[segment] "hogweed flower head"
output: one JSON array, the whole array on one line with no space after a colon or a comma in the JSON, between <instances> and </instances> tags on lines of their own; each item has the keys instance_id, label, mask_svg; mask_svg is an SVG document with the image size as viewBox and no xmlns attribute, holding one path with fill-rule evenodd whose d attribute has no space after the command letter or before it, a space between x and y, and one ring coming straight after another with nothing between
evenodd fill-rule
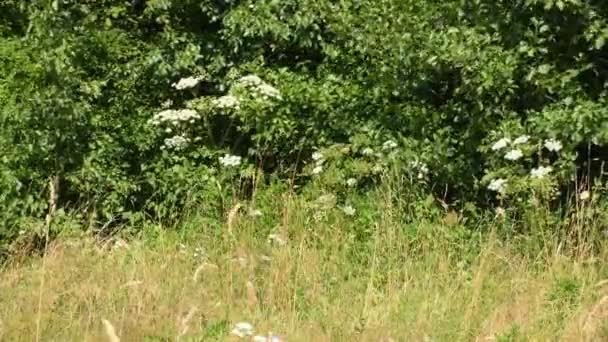
<instances>
[{"instance_id":1,"label":"hogweed flower head","mask_svg":"<svg viewBox=\"0 0 608 342\"><path fill-rule=\"evenodd\" d=\"M500 178L499 178L491 181L488 187L489 190L501 193L506 189L506 186L507 180Z\"/></svg>"},{"instance_id":2,"label":"hogweed flower head","mask_svg":"<svg viewBox=\"0 0 608 342\"><path fill-rule=\"evenodd\" d=\"M182 109L176 110L172 109L168 109L160 112L155 115L149 122L154 125L159 125L163 123L167 122L171 124L176 124L182 122L192 122L200 117L199 113L194 110L190 109Z\"/></svg>"},{"instance_id":3,"label":"hogweed flower head","mask_svg":"<svg viewBox=\"0 0 608 342\"><path fill-rule=\"evenodd\" d=\"M513 145L525 144L529 141L530 137L527 135L523 135L517 138L513 141Z\"/></svg>"},{"instance_id":4,"label":"hogweed flower head","mask_svg":"<svg viewBox=\"0 0 608 342\"><path fill-rule=\"evenodd\" d=\"M173 137L165 139L163 148L164 147L168 149L174 149L178 150L182 149L189 144L190 141L191 140L183 135L178 135Z\"/></svg>"},{"instance_id":5,"label":"hogweed flower head","mask_svg":"<svg viewBox=\"0 0 608 342\"><path fill-rule=\"evenodd\" d=\"M219 158L219 161L222 166L228 167L239 166L241 163L242 158L239 156L227 154L223 155L225 156Z\"/></svg>"},{"instance_id":6,"label":"hogweed flower head","mask_svg":"<svg viewBox=\"0 0 608 342\"><path fill-rule=\"evenodd\" d=\"M522 151L518 149L513 149L505 154L504 158L508 160L514 161L519 159L524 156L523 155Z\"/></svg>"},{"instance_id":7,"label":"hogweed flower head","mask_svg":"<svg viewBox=\"0 0 608 342\"><path fill-rule=\"evenodd\" d=\"M230 333L241 338L243 338L247 336L252 336L254 332L254 328L253 325L247 322L240 322L239 324L238 322Z\"/></svg>"},{"instance_id":8,"label":"hogweed flower head","mask_svg":"<svg viewBox=\"0 0 608 342\"><path fill-rule=\"evenodd\" d=\"M172 84L172 88L173 87L178 90L182 90L192 88L196 86L203 78L201 77L187 77L181 79L177 82Z\"/></svg>"},{"instance_id":9,"label":"hogweed flower head","mask_svg":"<svg viewBox=\"0 0 608 342\"><path fill-rule=\"evenodd\" d=\"M551 166L548 167L541 166L537 168L533 168L531 171L531 175L533 178L537 178L539 179L543 178L549 174L553 170Z\"/></svg>"},{"instance_id":10,"label":"hogweed flower head","mask_svg":"<svg viewBox=\"0 0 608 342\"><path fill-rule=\"evenodd\" d=\"M559 152L563 147L562 143L559 141L554 139L550 139L545 141L544 146L547 150L554 152Z\"/></svg>"},{"instance_id":11,"label":"hogweed flower head","mask_svg":"<svg viewBox=\"0 0 608 342\"><path fill-rule=\"evenodd\" d=\"M237 97L230 95L226 95L221 97L220 97L213 101L213 103L217 108L222 109L239 109L240 103L239 99Z\"/></svg>"},{"instance_id":12,"label":"hogweed flower head","mask_svg":"<svg viewBox=\"0 0 608 342\"><path fill-rule=\"evenodd\" d=\"M506 138L502 138L493 144L491 148L494 152L495 151L505 148L511 142L510 139Z\"/></svg>"}]
</instances>

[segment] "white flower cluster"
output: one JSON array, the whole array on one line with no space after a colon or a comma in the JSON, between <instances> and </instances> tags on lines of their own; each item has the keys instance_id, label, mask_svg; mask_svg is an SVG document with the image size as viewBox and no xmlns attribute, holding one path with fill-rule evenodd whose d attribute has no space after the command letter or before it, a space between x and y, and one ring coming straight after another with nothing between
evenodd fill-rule
<instances>
[{"instance_id":1,"label":"white flower cluster","mask_svg":"<svg viewBox=\"0 0 608 342\"><path fill-rule=\"evenodd\" d=\"M242 158L239 156L232 155L228 154L223 155L225 156L219 158L219 161L222 166L227 167L232 167L239 166L241 163Z\"/></svg>"},{"instance_id":2,"label":"white flower cluster","mask_svg":"<svg viewBox=\"0 0 608 342\"><path fill-rule=\"evenodd\" d=\"M183 135L178 135L171 138L168 138L164 140L164 144L161 148L173 149L178 150L182 149L189 144L190 140L191 139L189 139Z\"/></svg>"},{"instance_id":3,"label":"white flower cluster","mask_svg":"<svg viewBox=\"0 0 608 342\"><path fill-rule=\"evenodd\" d=\"M354 216L357 210L350 205L347 205L342 208L342 209L345 215L350 216Z\"/></svg>"},{"instance_id":4,"label":"white flower cluster","mask_svg":"<svg viewBox=\"0 0 608 342\"><path fill-rule=\"evenodd\" d=\"M234 109L238 110L240 105L240 102L238 98L234 96L230 95L226 95L221 97L220 97L213 101L213 103L217 108L222 109Z\"/></svg>"},{"instance_id":5,"label":"white flower cluster","mask_svg":"<svg viewBox=\"0 0 608 342\"><path fill-rule=\"evenodd\" d=\"M317 151L312 154L312 158L315 162L315 166L312 171L312 174L315 175L320 174L323 170L323 163L325 162L325 158L323 154Z\"/></svg>"},{"instance_id":6,"label":"white flower cluster","mask_svg":"<svg viewBox=\"0 0 608 342\"><path fill-rule=\"evenodd\" d=\"M374 150L372 148L368 147L366 148L364 148L361 153L366 156L372 156L374 154Z\"/></svg>"},{"instance_id":7,"label":"white flower cluster","mask_svg":"<svg viewBox=\"0 0 608 342\"><path fill-rule=\"evenodd\" d=\"M177 82L172 84L172 88L173 87L178 90L182 90L192 88L196 86L203 78L201 77L187 77L181 79Z\"/></svg>"},{"instance_id":8,"label":"white flower cluster","mask_svg":"<svg viewBox=\"0 0 608 342\"><path fill-rule=\"evenodd\" d=\"M383 143L382 148L384 150L390 150L396 148L398 146L397 143L391 140L388 140Z\"/></svg>"},{"instance_id":9,"label":"white flower cluster","mask_svg":"<svg viewBox=\"0 0 608 342\"><path fill-rule=\"evenodd\" d=\"M195 110L189 109L183 109L177 110L171 109L167 109L156 114L149 122L154 125L159 125L162 123L167 122L171 124L176 124L182 122L186 122L195 123L193 122L201 117Z\"/></svg>"},{"instance_id":10,"label":"white flower cluster","mask_svg":"<svg viewBox=\"0 0 608 342\"><path fill-rule=\"evenodd\" d=\"M506 188L507 181L505 179L499 178L491 181L488 187L489 190L497 192L502 193Z\"/></svg>"},{"instance_id":11,"label":"white flower cluster","mask_svg":"<svg viewBox=\"0 0 608 342\"><path fill-rule=\"evenodd\" d=\"M278 99L278 100L282 99L281 95L278 89L265 82L259 77L256 75L248 75L239 79L238 83L243 86L249 88L255 92L262 97L267 98Z\"/></svg>"},{"instance_id":12,"label":"white flower cluster","mask_svg":"<svg viewBox=\"0 0 608 342\"><path fill-rule=\"evenodd\" d=\"M491 148L493 151L497 151L506 147L511 143L511 140L508 138L501 138L501 139L494 143Z\"/></svg>"},{"instance_id":13,"label":"white flower cluster","mask_svg":"<svg viewBox=\"0 0 608 342\"><path fill-rule=\"evenodd\" d=\"M539 179L543 178L549 174L553 170L552 167L549 166L549 167L540 166L540 167L532 169L531 171L531 175L533 178L537 178Z\"/></svg>"},{"instance_id":14,"label":"white flower cluster","mask_svg":"<svg viewBox=\"0 0 608 342\"><path fill-rule=\"evenodd\" d=\"M350 178L346 180L346 182L347 186L352 187L354 187L357 183L357 179L353 178Z\"/></svg>"},{"instance_id":15,"label":"white flower cluster","mask_svg":"<svg viewBox=\"0 0 608 342\"><path fill-rule=\"evenodd\" d=\"M409 164L410 166L418 171L417 178L420 179L424 179L428 173L430 171L429 170L428 166L424 163L417 160L413 161L412 160Z\"/></svg>"},{"instance_id":16,"label":"white flower cluster","mask_svg":"<svg viewBox=\"0 0 608 342\"><path fill-rule=\"evenodd\" d=\"M526 144L530 139L531 138L527 135L523 135L517 138L513 141L513 145Z\"/></svg>"},{"instance_id":17,"label":"white flower cluster","mask_svg":"<svg viewBox=\"0 0 608 342\"><path fill-rule=\"evenodd\" d=\"M549 139L545 141L544 146L547 150L555 152L559 152L563 147L562 143L560 141L553 139Z\"/></svg>"},{"instance_id":18,"label":"white flower cluster","mask_svg":"<svg viewBox=\"0 0 608 342\"><path fill-rule=\"evenodd\" d=\"M284 342L280 337L275 335L270 331L267 336L253 336L255 330L252 324L247 322L240 322L236 324L232 330L231 334L240 338L250 337L252 341L257 342Z\"/></svg>"},{"instance_id":19,"label":"white flower cluster","mask_svg":"<svg viewBox=\"0 0 608 342\"><path fill-rule=\"evenodd\" d=\"M512 149L514 150L511 150L505 154L504 158L508 160L515 161L523 157L523 154L521 150L517 149Z\"/></svg>"}]
</instances>

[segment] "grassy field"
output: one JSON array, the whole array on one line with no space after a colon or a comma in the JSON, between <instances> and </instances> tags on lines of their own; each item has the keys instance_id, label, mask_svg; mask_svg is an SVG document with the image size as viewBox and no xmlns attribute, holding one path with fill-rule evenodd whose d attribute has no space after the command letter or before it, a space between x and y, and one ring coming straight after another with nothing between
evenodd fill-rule
<instances>
[{"instance_id":1,"label":"grassy field","mask_svg":"<svg viewBox=\"0 0 608 342\"><path fill-rule=\"evenodd\" d=\"M246 210L232 210L219 228L210 228L204 217L191 216L175 231L146 227L139 238L102 243L86 235L61 237L49 245L44 256L14 261L4 266L0 278L0 341L211 341L240 340L229 333L237 322L250 322L257 336L272 332L289 341L608 341L608 249L602 247L598 253L574 256L557 247L546 247L533 255L521 253L516 243L505 243L491 232L458 238L458 225L427 222L405 225L387 215L376 221L368 235L362 236L356 219L337 210L316 218L295 205L285 205L277 216L280 223L269 229L264 216L249 217Z\"/></svg>"}]
</instances>

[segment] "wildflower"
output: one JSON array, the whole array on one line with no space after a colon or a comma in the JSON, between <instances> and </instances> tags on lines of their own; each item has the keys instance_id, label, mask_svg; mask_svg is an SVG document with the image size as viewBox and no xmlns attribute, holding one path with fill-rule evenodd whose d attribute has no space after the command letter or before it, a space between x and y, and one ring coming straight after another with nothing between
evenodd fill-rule
<instances>
[{"instance_id":1,"label":"wildflower","mask_svg":"<svg viewBox=\"0 0 608 342\"><path fill-rule=\"evenodd\" d=\"M246 86L256 86L260 85L264 83L258 76L251 74L253 75L248 75L241 78L240 78L238 82L243 85Z\"/></svg>"},{"instance_id":2,"label":"wildflower","mask_svg":"<svg viewBox=\"0 0 608 342\"><path fill-rule=\"evenodd\" d=\"M164 146L168 149L176 149L178 150L183 148L188 144L190 140L183 135L178 135L171 138L168 138L164 140Z\"/></svg>"},{"instance_id":3,"label":"wildflower","mask_svg":"<svg viewBox=\"0 0 608 342\"><path fill-rule=\"evenodd\" d=\"M374 152L372 148L366 147L368 148L366 148L362 150L362 154L366 156L370 156L374 154Z\"/></svg>"},{"instance_id":4,"label":"wildflower","mask_svg":"<svg viewBox=\"0 0 608 342\"><path fill-rule=\"evenodd\" d=\"M350 178L346 180L346 182L347 186L352 187L356 185L357 184L357 180L354 178Z\"/></svg>"},{"instance_id":5,"label":"wildflower","mask_svg":"<svg viewBox=\"0 0 608 342\"><path fill-rule=\"evenodd\" d=\"M387 150L395 148L398 146L397 143L391 140L388 140L384 142L382 148L383 150Z\"/></svg>"},{"instance_id":6,"label":"wildflower","mask_svg":"<svg viewBox=\"0 0 608 342\"><path fill-rule=\"evenodd\" d=\"M523 155L523 153L518 149L514 149L505 154L504 158L508 160L514 161L520 159Z\"/></svg>"},{"instance_id":7,"label":"wildflower","mask_svg":"<svg viewBox=\"0 0 608 342\"><path fill-rule=\"evenodd\" d=\"M286 245L286 241L277 234L270 234L268 237L268 242L271 243L275 243L280 246L282 246Z\"/></svg>"},{"instance_id":8,"label":"wildflower","mask_svg":"<svg viewBox=\"0 0 608 342\"><path fill-rule=\"evenodd\" d=\"M522 135L513 141L513 145L525 144L529 141L530 137L527 135Z\"/></svg>"},{"instance_id":9,"label":"wildflower","mask_svg":"<svg viewBox=\"0 0 608 342\"><path fill-rule=\"evenodd\" d=\"M195 120L200 118L200 115L195 110L189 109L181 109L179 110L167 109L156 114L149 122L154 125L158 125L162 123L167 122L174 124L181 122L187 122Z\"/></svg>"},{"instance_id":10,"label":"wildflower","mask_svg":"<svg viewBox=\"0 0 608 342\"><path fill-rule=\"evenodd\" d=\"M320 152L314 152L312 155L312 159L315 161L319 162L324 160L324 157L322 153Z\"/></svg>"},{"instance_id":11,"label":"wildflower","mask_svg":"<svg viewBox=\"0 0 608 342\"><path fill-rule=\"evenodd\" d=\"M281 99L281 96L279 90L272 86L266 83L264 83L259 85L255 88L259 94L260 93L263 96L270 98Z\"/></svg>"},{"instance_id":12,"label":"wildflower","mask_svg":"<svg viewBox=\"0 0 608 342\"><path fill-rule=\"evenodd\" d=\"M495 210L497 218L498 217L504 217L506 212L504 208L500 207L497 207Z\"/></svg>"},{"instance_id":13,"label":"wildflower","mask_svg":"<svg viewBox=\"0 0 608 342\"><path fill-rule=\"evenodd\" d=\"M241 338L243 338L247 336L252 336L254 331L254 329L253 325L247 322L241 322L236 324L234 328L231 332L231 334L235 335Z\"/></svg>"},{"instance_id":14,"label":"wildflower","mask_svg":"<svg viewBox=\"0 0 608 342\"><path fill-rule=\"evenodd\" d=\"M186 77L188 78L184 78L180 79L178 82L172 84L172 88L173 87L178 90L181 90L195 87L202 79L202 77Z\"/></svg>"},{"instance_id":15,"label":"wildflower","mask_svg":"<svg viewBox=\"0 0 608 342\"><path fill-rule=\"evenodd\" d=\"M496 151L505 148L511 141L510 139L506 138L502 138L492 145L491 149L494 151Z\"/></svg>"},{"instance_id":16,"label":"wildflower","mask_svg":"<svg viewBox=\"0 0 608 342\"><path fill-rule=\"evenodd\" d=\"M560 151L563 147L562 143L560 141L553 139L548 139L550 140L546 140L544 144L545 148L550 151L556 152Z\"/></svg>"},{"instance_id":17,"label":"wildflower","mask_svg":"<svg viewBox=\"0 0 608 342\"><path fill-rule=\"evenodd\" d=\"M353 216L356 212L355 208L349 205L342 207L343 212L348 216Z\"/></svg>"},{"instance_id":18,"label":"wildflower","mask_svg":"<svg viewBox=\"0 0 608 342\"><path fill-rule=\"evenodd\" d=\"M219 161L221 165L226 167L239 166L241 163L242 157L238 156L226 154L224 156L219 158Z\"/></svg>"},{"instance_id":19,"label":"wildflower","mask_svg":"<svg viewBox=\"0 0 608 342\"><path fill-rule=\"evenodd\" d=\"M579 199L584 201L589 199L590 197L590 192L586 190L582 192L579 195Z\"/></svg>"},{"instance_id":20,"label":"wildflower","mask_svg":"<svg viewBox=\"0 0 608 342\"><path fill-rule=\"evenodd\" d=\"M320 165L317 166L312 170L312 174L315 175L316 175L322 172L323 171L323 167Z\"/></svg>"},{"instance_id":21,"label":"wildflower","mask_svg":"<svg viewBox=\"0 0 608 342\"><path fill-rule=\"evenodd\" d=\"M501 178L499 178L491 181L488 187L489 190L498 192L502 192L505 190L506 186L506 180Z\"/></svg>"},{"instance_id":22,"label":"wildflower","mask_svg":"<svg viewBox=\"0 0 608 342\"><path fill-rule=\"evenodd\" d=\"M549 167L540 166L540 167L532 169L531 172L531 176L534 178L538 178L540 179L544 177L550 173L552 171L552 167L549 166Z\"/></svg>"},{"instance_id":23,"label":"wildflower","mask_svg":"<svg viewBox=\"0 0 608 342\"><path fill-rule=\"evenodd\" d=\"M383 172L383 167L380 165L374 165L371 170L373 174L378 174Z\"/></svg>"},{"instance_id":24,"label":"wildflower","mask_svg":"<svg viewBox=\"0 0 608 342\"><path fill-rule=\"evenodd\" d=\"M275 335L274 336L272 332L269 332L268 336L255 336L253 337L253 341L258 342L282 342L281 338Z\"/></svg>"},{"instance_id":25,"label":"wildflower","mask_svg":"<svg viewBox=\"0 0 608 342\"><path fill-rule=\"evenodd\" d=\"M217 108L222 109L239 109L240 103L239 99L236 97L231 95L228 95L220 97L219 98L213 101L213 103Z\"/></svg>"}]
</instances>

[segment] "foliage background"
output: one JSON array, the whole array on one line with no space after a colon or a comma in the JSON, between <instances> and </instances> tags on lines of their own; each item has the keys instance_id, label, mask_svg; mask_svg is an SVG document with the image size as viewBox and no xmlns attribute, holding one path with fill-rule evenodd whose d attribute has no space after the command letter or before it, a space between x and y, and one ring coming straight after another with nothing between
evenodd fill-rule
<instances>
[{"instance_id":1,"label":"foliage background","mask_svg":"<svg viewBox=\"0 0 608 342\"><path fill-rule=\"evenodd\" d=\"M595 184L600 190L608 140L608 4L602 1L559 0L475 1L362 0L356 1L300 0L275 1L201 0L149 0L136 9L127 1L11 0L0 3L0 241L11 241L24 229L32 227L48 212L49 179L56 176L60 181L58 208L99 229L118 222L137 222L148 219L174 222L186 208L195 207L211 216L222 214L233 197L250 198L252 188L283 179L302 189L328 188L340 193L370 191L386 175L398 180L401 197L411 202L437 199L469 214L500 205L516 211L537 206L538 191L560 191L547 202L552 209L564 207L575 193ZM280 91L282 100L269 105L247 105L233 113L214 109L209 102L228 93L237 78L254 73ZM148 123L169 102L172 108L195 108L202 118L185 129L199 139L178 152L160 148L172 135ZM519 164L508 163L489 147L502 137L514 138L526 134L534 139ZM487 182L499 175L516 185L510 198L487 190ZM555 171L547 182L538 185L526 176L531 167L551 164ZM193 75L203 77L196 87L183 91L172 88L172 83ZM227 153L244 157L242 166L230 169L221 166L217 159ZM558 139L564 146L558 154L541 153L543 139ZM326 158L322 173L314 176L312 154L319 149ZM343 183L350 178L358 179L356 189L346 190ZM398 145L392 152L381 147L389 139ZM428 168L421 178L418 165ZM375 154L363 153L369 147Z\"/></svg>"}]
</instances>

